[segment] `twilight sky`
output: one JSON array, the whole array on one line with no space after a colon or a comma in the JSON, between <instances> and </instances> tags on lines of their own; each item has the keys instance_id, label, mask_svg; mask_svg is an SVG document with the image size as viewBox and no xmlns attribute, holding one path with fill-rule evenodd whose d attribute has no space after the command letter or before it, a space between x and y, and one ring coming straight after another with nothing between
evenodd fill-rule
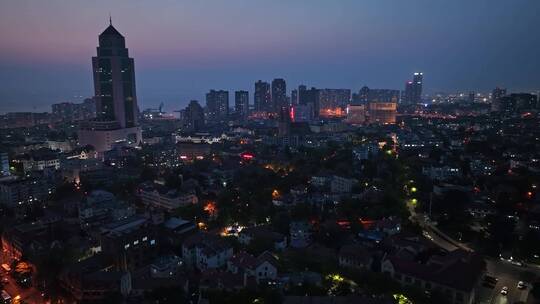
<instances>
[{"instance_id":1,"label":"twilight sky","mask_svg":"<svg viewBox=\"0 0 540 304\"><path fill-rule=\"evenodd\" d=\"M349 88L356 91L362 86L400 89L413 71L423 71L427 92L465 90L489 91L497 85L507 87L512 91L540 89L540 0L271 0L91 0L0 0L0 112L33 110L48 111L52 103L63 101L77 101L93 94L91 57L95 55L98 35L108 24L108 15L112 14L113 24L125 37L131 56L135 58L137 89L140 109L164 102L167 110L180 109L191 99L199 99L204 105L204 93L210 89L249 90L251 104L253 84L257 79L269 80L280 76L287 80L288 90L302 83L323 88Z\"/></svg>"}]
</instances>

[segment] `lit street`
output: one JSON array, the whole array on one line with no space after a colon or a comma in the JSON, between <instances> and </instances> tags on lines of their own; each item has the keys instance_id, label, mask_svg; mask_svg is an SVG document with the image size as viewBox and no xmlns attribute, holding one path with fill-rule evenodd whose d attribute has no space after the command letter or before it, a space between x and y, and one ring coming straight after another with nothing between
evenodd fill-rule
<instances>
[{"instance_id":1,"label":"lit street","mask_svg":"<svg viewBox=\"0 0 540 304\"><path fill-rule=\"evenodd\" d=\"M294 304L540 304L540 55L539 0L446 1L443 6L427 1L242 1L72 1L4 0L0 10L0 176L0 304L112 304L251 303Z\"/></svg>"},{"instance_id":2,"label":"lit street","mask_svg":"<svg viewBox=\"0 0 540 304\"><path fill-rule=\"evenodd\" d=\"M10 296L14 299L18 296L20 296L19 301L22 301L24 303L30 303L34 304L47 303L43 299L40 292L34 287L26 288L19 286L11 276L2 271L2 279L7 278L8 282L4 284L3 289L7 291Z\"/></svg>"}]
</instances>

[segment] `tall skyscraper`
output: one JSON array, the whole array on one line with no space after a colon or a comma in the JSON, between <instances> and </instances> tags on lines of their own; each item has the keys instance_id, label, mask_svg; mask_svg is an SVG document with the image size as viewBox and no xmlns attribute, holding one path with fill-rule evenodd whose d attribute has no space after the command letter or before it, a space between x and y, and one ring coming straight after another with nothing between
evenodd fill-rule
<instances>
[{"instance_id":1,"label":"tall skyscraper","mask_svg":"<svg viewBox=\"0 0 540 304\"><path fill-rule=\"evenodd\" d=\"M128 56L128 50L125 46L125 39L111 24L106 30L99 35L99 45L97 48L97 56L92 58L94 77L94 84L96 100L96 106L98 119L117 120L122 128L128 128L136 126L138 113L137 102L135 87L134 60Z\"/></svg>"},{"instance_id":2,"label":"tall skyscraper","mask_svg":"<svg viewBox=\"0 0 540 304\"><path fill-rule=\"evenodd\" d=\"M405 90L402 100L404 104L414 104L421 103L422 99L423 85L423 73L417 72L413 74L413 80L406 83Z\"/></svg>"},{"instance_id":3,"label":"tall skyscraper","mask_svg":"<svg viewBox=\"0 0 540 304\"><path fill-rule=\"evenodd\" d=\"M254 100L255 110L258 111L270 111L271 109L271 96L270 85L269 83L259 80L255 83Z\"/></svg>"},{"instance_id":4,"label":"tall skyscraper","mask_svg":"<svg viewBox=\"0 0 540 304\"><path fill-rule=\"evenodd\" d=\"M235 91L235 111L238 116L243 119L246 119L249 114L249 95L248 91L239 90L241 91Z\"/></svg>"},{"instance_id":5,"label":"tall skyscraper","mask_svg":"<svg viewBox=\"0 0 540 304\"><path fill-rule=\"evenodd\" d=\"M229 110L229 92L224 90L215 91L217 90L212 90L206 94L206 98L207 116L208 121L215 122L224 121L228 118Z\"/></svg>"},{"instance_id":6,"label":"tall skyscraper","mask_svg":"<svg viewBox=\"0 0 540 304\"><path fill-rule=\"evenodd\" d=\"M184 124L187 131L197 132L204 128L204 111L202 107L197 100L191 100L189 104L184 111Z\"/></svg>"},{"instance_id":7,"label":"tall skyscraper","mask_svg":"<svg viewBox=\"0 0 540 304\"><path fill-rule=\"evenodd\" d=\"M277 113L281 113L281 108L287 105L286 87L286 83L284 79L279 78L272 80L272 92L271 94L273 111Z\"/></svg>"},{"instance_id":8,"label":"tall skyscraper","mask_svg":"<svg viewBox=\"0 0 540 304\"><path fill-rule=\"evenodd\" d=\"M99 45L97 49L97 56L92 58L96 107L96 119L86 124L82 125L79 131L79 144L84 145L92 145L99 152L110 150L114 143L124 142L130 145L137 145L142 141L141 130L137 122L138 110L135 85L134 59L129 57L128 50L125 45L125 39L111 24L99 35Z\"/></svg>"}]
</instances>

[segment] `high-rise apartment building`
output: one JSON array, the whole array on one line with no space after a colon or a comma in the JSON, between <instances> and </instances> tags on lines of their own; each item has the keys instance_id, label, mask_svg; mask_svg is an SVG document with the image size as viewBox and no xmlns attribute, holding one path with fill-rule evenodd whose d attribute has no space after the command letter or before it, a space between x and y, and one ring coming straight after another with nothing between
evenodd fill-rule
<instances>
[{"instance_id":1,"label":"high-rise apartment building","mask_svg":"<svg viewBox=\"0 0 540 304\"><path fill-rule=\"evenodd\" d=\"M75 121L92 119L96 117L96 104L93 98L87 98L80 104L76 103L68 102L57 103L52 105L52 113L55 120L64 121Z\"/></svg>"},{"instance_id":2,"label":"high-rise apartment building","mask_svg":"<svg viewBox=\"0 0 540 304\"><path fill-rule=\"evenodd\" d=\"M264 111L271 111L271 97L270 84L266 82L260 80L255 83L254 100L255 111L263 112Z\"/></svg>"},{"instance_id":3,"label":"high-rise apartment building","mask_svg":"<svg viewBox=\"0 0 540 304\"><path fill-rule=\"evenodd\" d=\"M293 89L291 92L291 105L293 105L293 106L298 104L298 91L297 89Z\"/></svg>"},{"instance_id":4,"label":"high-rise apartment building","mask_svg":"<svg viewBox=\"0 0 540 304\"><path fill-rule=\"evenodd\" d=\"M414 104L421 103L422 99L423 85L423 73L417 72L413 74L413 80L406 83L404 94L402 100L403 104Z\"/></svg>"},{"instance_id":5,"label":"high-rise apartment building","mask_svg":"<svg viewBox=\"0 0 540 304\"><path fill-rule=\"evenodd\" d=\"M228 118L229 110L229 92L224 90L210 90L210 92L206 94L207 119L210 122L215 122L224 121Z\"/></svg>"},{"instance_id":6,"label":"high-rise apartment building","mask_svg":"<svg viewBox=\"0 0 540 304\"><path fill-rule=\"evenodd\" d=\"M281 108L288 105L286 93L286 83L284 79L279 78L272 80L272 90L271 94L273 111L276 113L280 113L281 112Z\"/></svg>"},{"instance_id":7,"label":"high-rise apartment building","mask_svg":"<svg viewBox=\"0 0 540 304\"><path fill-rule=\"evenodd\" d=\"M191 100L189 104L184 111L183 119L186 130L193 132L197 132L203 129L205 124L204 117L204 111L202 107L197 100Z\"/></svg>"},{"instance_id":8,"label":"high-rise apartment building","mask_svg":"<svg viewBox=\"0 0 540 304\"><path fill-rule=\"evenodd\" d=\"M366 98L367 102L393 102L397 103L399 100L400 95L400 91L399 90L387 89L370 89L367 93L367 97Z\"/></svg>"},{"instance_id":9,"label":"high-rise apartment building","mask_svg":"<svg viewBox=\"0 0 540 304\"><path fill-rule=\"evenodd\" d=\"M370 90L369 87L365 86L363 86L359 91L358 93L353 93L352 98L353 105L354 104L363 104L367 103L368 99L368 95Z\"/></svg>"},{"instance_id":10,"label":"high-rise apartment building","mask_svg":"<svg viewBox=\"0 0 540 304\"><path fill-rule=\"evenodd\" d=\"M346 107L347 104L349 104L351 96L351 89L320 89L318 99L319 97L319 104L321 109L333 109L342 107Z\"/></svg>"},{"instance_id":11,"label":"high-rise apartment building","mask_svg":"<svg viewBox=\"0 0 540 304\"><path fill-rule=\"evenodd\" d=\"M319 115L320 110L319 101L319 90L314 87L308 90L304 86L301 90L299 86L299 104L302 105L307 105L309 104L313 110L313 116L311 117L317 118Z\"/></svg>"},{"instance_id":12,"label":"high-rise apartment building","mask_svg":"<svg viewBox=\"0 0 540 304\"><path fill-rule=\"evenodd\" d=\"M239 90L241 91L235 91L235 111L238 116L242 119L246 119L249 114L249 95L248 91Z\"/></svg>"}]
</instances>

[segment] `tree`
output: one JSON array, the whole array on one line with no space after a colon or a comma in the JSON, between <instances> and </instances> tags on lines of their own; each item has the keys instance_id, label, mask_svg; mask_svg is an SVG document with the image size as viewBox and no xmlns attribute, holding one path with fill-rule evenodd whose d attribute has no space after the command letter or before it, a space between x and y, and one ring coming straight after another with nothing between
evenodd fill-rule
<instances>
[{"instance_id":1,"label":"tree","mask_svg":"<svg viewBox=\"0 0 540 304\"><path fill-rule=\"evenodd\" d=\"M540 299L540 281L537 281L532 284L532 288L530 293L535 297L533 298Z\"/></svg>"},{"instance_id":2,"label":"tree","mask_svg":"<svg viewBox=\"0 0 540 304\"><path fill-rule=\"evenodd\" d=\"M250 242L246 249L248 252L255 256L259 255L265 251L270 251L274 249L274 244L272 240L271 239L259 238L255 238Z\"/></svg>"},{"instance_id":3,"label":"tree","mask_svg":"<svg viewBox=\"0 0 540 304\"><path fill-rule=\"evenodd\" d=\"M158 288L146 294L145 297L146 299L155 301L153 303L168 304L175 304L190 303L186 299L184 294L183 289L178 286L173 287L164 287Z\"/></svg>"}]
</instances>

